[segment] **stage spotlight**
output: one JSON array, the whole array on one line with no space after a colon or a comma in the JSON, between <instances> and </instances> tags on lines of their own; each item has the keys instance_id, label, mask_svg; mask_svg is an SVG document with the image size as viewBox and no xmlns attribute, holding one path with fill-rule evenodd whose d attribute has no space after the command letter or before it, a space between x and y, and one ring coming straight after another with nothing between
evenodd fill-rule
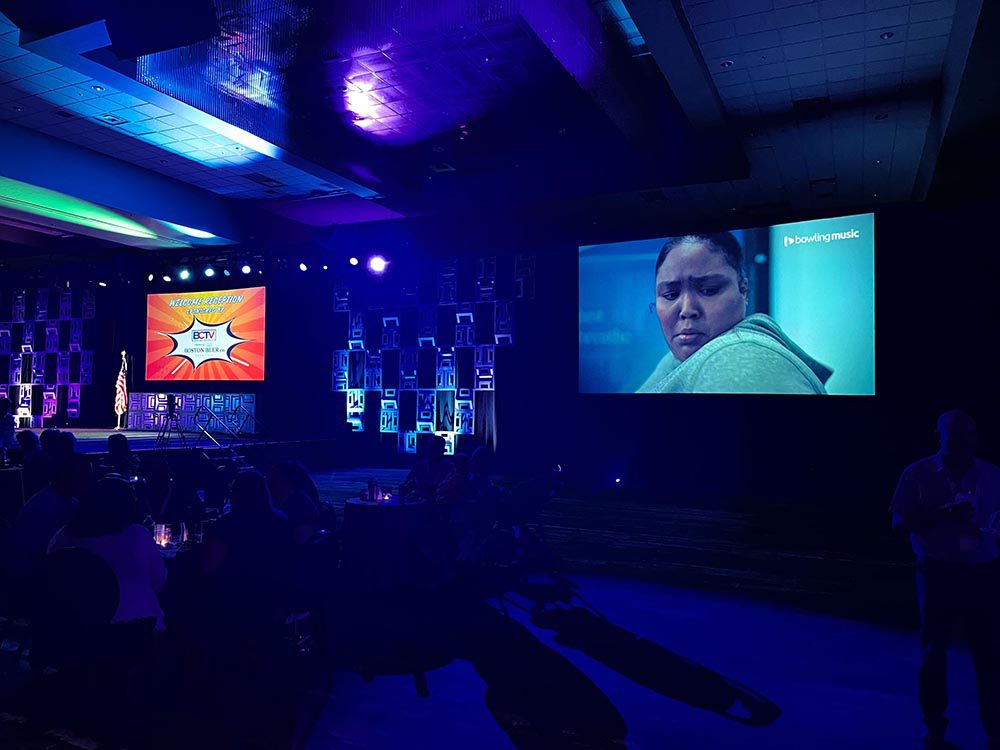
<instances>
[{"instance_id":1,"label":"stage spotlight","mask_svg":"<svg viewBox=\"0 0 1000 750\"><path fill-rule=\"evenodd\" d=\"M215 273L215 269L211 266L209 266L204 269L204 275L209 278L214 277Z\"/></svg>"},{"instance_id":2,"label":"stage spotlight","mask_svg":"<svg viewBox=\"0 0 1000 750\"><path fill-rule=\"evenodd\" d=\"M349 260L349 264L353 266L355 266L359 265L359 261L357 257L351 257Z\"/></svg>"},{"instance_id":3,"label":"stage spotlight","mask_svg":"<svg viewBox=\"0 0 1000 750\"><path fill-rule=\"evenodd\" d=\"M246 264L244 264L241 268L241 272L245 275L251 274L252 270L250 266Z\"/></svg>"},{"instance_id":4,"label":"stage spotlight","mask_svg":"<svg viewBox=\"0 0 1000 750\"><path fill-rule=\"evenodd\" d=\"M304 272L308 270L307 264L300 262L299 266L298 266L300 271Z\"/></svg>"},{"instance_id":5,"label":"stage spotlight","mask_svg":"<svg viewBox=\"0 0 1000 750\"><path fill-rule=\"evenodd\" d=\"M386 271L388 262L382 255L373 255L368 259L367 266L370 272L376 275L381 275Z\"/></svg>"},{"instance_id":6,"label":"stage spotlight","mask_svg":"<svg viewBox=\"0 0 1000 750\"><path fill-rule=\"evenodd\" d=\"M223 275L227 277L231 276L231 273L228 268L223 270Z\"/></svg>"},{"instance_id":7,"label":"stage spotlight","mask_svg":"<svg viewBox=\"0 0 1000 750\"><path fill-rule=\"evenodd\" d=\"M190 277L190 271L187 269L181 269L178 275L181 280L188 280Z\"/></svg>"},{"instance_id":8,"label":"stage spotlight","mask_svg":"<svg viewBox=\"0 0 1000 750\"><path fill-rule=\"evenodd\" d=\"M109 285L104 281L99 281L98 284L100 287L105 288Z\"/></svg>"},{"instance_id":9,"label":"stage spotlight","mask_svg":"<svg viewBox=\"0 0 1000 750\"><path fill-rule=\"evenodd\" d=\"M328 265L324 264L321 269L325 271L328 270Z\"/></svg>"},{"instance_id":10,"label":"stage spotlight","mask_svg":"<svg viewBox=\"0 0 1000 750\"><path fill-rule=\"evenodd\" d=\"M168 283L172 280L170 276L168 275L164 275L162 278L163 281Z\"/></svg>"},{"instance_id":11,"label":"stage spotlight","mask_svg":"<svg viewBox=\"0 0 1000 750\"><path fill-rule=\"evenodd\" d=\"M154 274L150 273L147 277L147 281L151 282L155 279Z\"/></svg>"}]
</instances>

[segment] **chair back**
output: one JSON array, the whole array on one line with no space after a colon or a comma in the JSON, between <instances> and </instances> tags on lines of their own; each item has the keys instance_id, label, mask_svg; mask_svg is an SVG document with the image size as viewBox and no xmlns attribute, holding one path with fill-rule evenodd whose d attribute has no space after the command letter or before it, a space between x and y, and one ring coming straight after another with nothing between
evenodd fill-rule
<instances>
[{"instance_id":1,"label":"chair back","mask_svg":"<svg viewBox=\"0 0 1000 750\"><path fill-rule=\"evenodd\" d=\"M34 617L41 623L69 628L86 628L109 624L118 608L120 596L118 581L111 567L96 554L80 548L63 548L55 551L43 559L37 604Z\"/></svg>"}]
</instances>

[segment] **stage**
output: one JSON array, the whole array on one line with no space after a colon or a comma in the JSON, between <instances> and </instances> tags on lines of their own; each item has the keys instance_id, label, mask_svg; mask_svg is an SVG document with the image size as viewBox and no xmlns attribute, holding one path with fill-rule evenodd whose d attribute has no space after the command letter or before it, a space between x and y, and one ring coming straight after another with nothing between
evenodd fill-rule
<instances>
[{"instance_id":1,"label":"stage","mask_svg":"<svg viewBox=\"0 0 1000 750\"><path fill-rule=\"evenodd\" d=\"M107 453L107 438L113 434L125 434L133 451L144 451L159 448L186 448L216 449L220 446L215 445L202 433L184 431L182 440L176 431L171 433L168 441L161 446L156 443L158 432L152 431L125 430L117 432L110 428L64 428L60 431L70 432L77 438L77 452L88 454ZM239 448L248 444L256 445L266 441L252 437L238 441L234 447ZM230 447L228 437L224 441L216 437L224 449ZM40 435L43 430L34 428L32 431Z\"/></svg>"}]
</instances>

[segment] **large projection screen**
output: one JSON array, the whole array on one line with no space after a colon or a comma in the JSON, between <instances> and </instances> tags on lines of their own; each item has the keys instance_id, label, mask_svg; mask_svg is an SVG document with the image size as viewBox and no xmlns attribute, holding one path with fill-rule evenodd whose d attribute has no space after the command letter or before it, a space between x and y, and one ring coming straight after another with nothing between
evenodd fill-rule
<instances>
[{"instance_id":1,"label":"large projection screen","mask_svg":"<svg viewBox=\"0 0 1000 750\"><path fill-rule=\"evenodd\" d=\"M187 292L148 295L146 335L146 381L263 381L265 372L265 287L206 292Z\"/></svg>"},{"instance_id":2,"label":"large projection screen","mask_svg":"<svg viewBox=\"0 0 1000 750\"><path fill-rule=\"evenodd\" d=\"M753 228L585 246L579 248L579 389L586 393L736 393L875 395L874 215L865 214Z\"/></svg>"}]
</instances>

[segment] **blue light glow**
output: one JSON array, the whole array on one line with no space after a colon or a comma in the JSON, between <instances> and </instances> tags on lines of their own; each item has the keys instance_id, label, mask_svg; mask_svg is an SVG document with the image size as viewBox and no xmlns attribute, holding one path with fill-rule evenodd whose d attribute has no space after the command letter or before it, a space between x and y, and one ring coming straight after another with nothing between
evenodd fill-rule
<instances>
[{"instance_id":1,"label":"blue light glow","mask_svg":"<svg viewBox=\"0 0 1000 750\"><path fill-rule=\"evenodd\" d=\"M211 239L216 237L216 235L206 231L170 222L164 221L164 224L178 232L187 236L199 239Z\"/></svg>"},{"instance_id":2,"label":"blue light glow","mask_svg":"<svg viewBox=\"0 0 1000 750\"><path fill-rule=\"evenodd\" d=\"M367 266L369 271L374 274L379 275L383 274L386 270L389 262L381 255L373 255L368 260Z\"/></svg>"}]
</instances>

